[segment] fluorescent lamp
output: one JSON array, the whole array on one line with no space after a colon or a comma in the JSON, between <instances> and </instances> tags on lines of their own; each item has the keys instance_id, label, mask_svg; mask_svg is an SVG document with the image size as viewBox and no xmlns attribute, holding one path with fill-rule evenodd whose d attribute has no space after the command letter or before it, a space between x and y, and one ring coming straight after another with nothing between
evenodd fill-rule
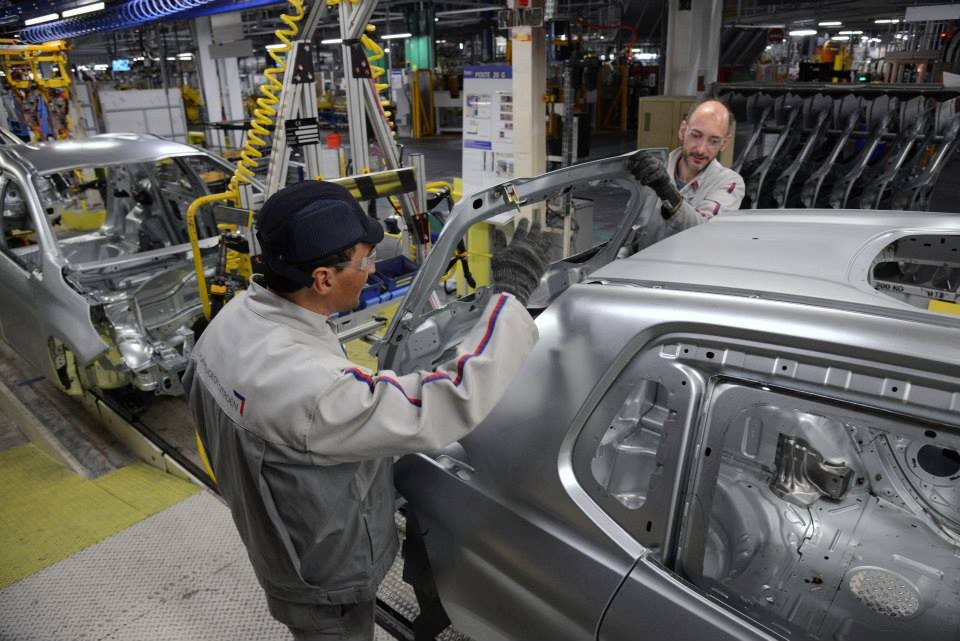
<instances>
[{"instance_id":1,"label":"fluorescent lamp","mask_svg":"<svg viewBox=\"0 0 960 641\"><path fill-rule=\"evenodd\" d=\"M342 44L342 39L340 38L333 38L331 39L327 39L321 40L321 44L331 45L336 44Z\"/></svg>"},{"instance_id":2,"label":"fluorescent lamp","mask_svg":"<svg viewBox=\"0 0 960 641\"><path fill-rule=\"evenodd\" d=\"M875 25L876 24L895 24L899 22L899 18L893 18L891 19L878 19L874 20Z\"/></svg>"},{"instance_id":3,"label":"fluorescent lamp","mask_svg":"<svg viewBox=\"0 0 960 641\"><path fill-rule=\"evenodd\" d=\"M274 50L283 49L288 46L287 45L280 43L276 43L274 44L270 44L265 46L266 50ZM327 41L322 41L325 42Z\"/></svg>"},{"instance_id":4,"label":"fluorescent lamp","mask_svg":"<svg viewBox=\"0 0 960 641\"><path fill-rule=\"evenodd\" d=\"M29 26L39 24L59 19L59 13L51 13L24 20L24 25Z\"/></svg>"},{"instance_id":5,"label":"fluorescent lamp","mask_svg":"<svg viewBox=\"0 0 960 641\"><path fill-rule=\"evenodd\" d=\"M839 35L832 38L830 39L833 41L849 41L850 37L851 36L845 35Z\"/></svg>"},{"instance_id":6,"label":"fluorescent lamp","mask_svg":"<svg viewBox=\"0 0 960 641\"><path fill-rule=\"evenodd\" d=\"M436 39L435 44L446 44L447 42L446 40L442 39L441 40L437 40Z\"/></svg>"},{"instance_id":7,"label":"fluorescent lamp","mask_svg":"<svg viewBox=\"0 0 960 641\"><path fill-rule=\"evenodd\" d=\"M177 58L173 56L170 56L166 57L167 62L168 61L176 61L177 59Z\"/></svg>"},{"instance_id":8,"label":"fluorescent lamp","mask_svg":"<svg viewBox=\"0 0 960 641\"><path fill-rule=\"evenodd\" d=\"M860 30L849 30L845 31L838 31L839 35L862 35L864 31Z\"/></svg>"},{"instance_id":9,"label":"fluorescent lamp","mask_svg":"<svg viewBox=\"0 0 960 641\"><path fill-rule=\"evenodd\" d=\"M823 22L818 22L818 26L830 27L841 26L842 26L842 22L840 21L821 21Z\"/></svg>"},{"instance_id":10,"label":"fluorescent lamp","mask_svg":"<svg viewBox=\"0 0 960 641\"><path fill-rule=\"evenodd\" d=\"M104 2L96 2L65 10L62 11L62 16L66 18L102 10L105 8Z\"/></svg>"},{"instance_id":11,"label":"fluorescent lamp","mask_svg":"<svg viewBox=\"0 0 960 641\"><path fill-rule=\"evenodd\" d=\"M144 62L145 60L146 59L142 56L137 56L139 57L134 57L133 60L135 62Z\"/></svg>"},{"instance_id":12,"label":"fluorescent lamp","mask_svg":"<svg viewBox=\"0 0 960 641\"><path fill-rule=\"evenodd\" d=\"M104 71L108 69L110 65L104 64L95 64L92 68L96 71Z\"/></svg>"},{"instance_id":13,"label":"fluorescent lamp","mask_svg":"<svg viewBox=\"0 0 960 641\"><path fill-rule=\"evenodd\" d=\"M812 36L817 35L817 31L813 29L799 29L795 30L788 31L788 35L794 37L799 37Z\"/></svg>"},{"instance_id":14,"label":"fluorescent lamp","mask_svg":"<svg viewBox=\"0 0 960 641\"><path fill-rule=\"evenodd\" d=\"M384 40L399 39L412 37L411 33L406 32L404 33L392 34L382 35L380 39Z\"/></svg>"},{"instance_id":15,"label":"fluorescent lamp","mask_svg":"<svg viewBox=\"0 0 960 641\"><path fill-rule=\"evenodd\" d=\"M646 52L648 53L637 53L633 55L634 59L641 60L653 60L658 59L659 55L655 53Z\"/></svg>"},{"instance_id":16,"label":"fluorescent lamp","mask_svg":"<svg viewBox=\"0 0 960 641\"><path fill-rule=\"evenodd\" d=\"M188 52L186 53L180 53L176 55L177 59L182 60L192 60L193 58L193 54Z\"/></svg>"}]
</instances>

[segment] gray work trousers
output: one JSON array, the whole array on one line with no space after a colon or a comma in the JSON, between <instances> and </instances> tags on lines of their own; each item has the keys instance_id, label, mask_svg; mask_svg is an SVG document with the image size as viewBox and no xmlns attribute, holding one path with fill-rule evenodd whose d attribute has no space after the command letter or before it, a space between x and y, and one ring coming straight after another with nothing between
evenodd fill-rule
<instances>
[{"instance_id":1,"label":"gray work trousers","mask_svg":"<svg viewBox=\"0 0 960 641\"><path fill-rule=\"evenodd\" d=\"M295 641L372 641L374 633L374 617L375 605L372 601L353 604L333 605L323 605L303 604L275 599L267 595L267 603L270 611L274 618L289 627Z\"/></svg>"}]
</instances>

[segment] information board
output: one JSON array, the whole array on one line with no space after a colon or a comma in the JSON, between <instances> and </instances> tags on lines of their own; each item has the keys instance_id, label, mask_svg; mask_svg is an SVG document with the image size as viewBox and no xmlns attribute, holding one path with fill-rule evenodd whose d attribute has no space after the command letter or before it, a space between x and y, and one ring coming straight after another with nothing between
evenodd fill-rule
<instances>
[{"instance_id":1,"label":"information board","mask_svg":"<svg viewBox=\"0 0 960 641\"><path fill-rule=\"evenodd\" d=\"M462 159L464 194L468 195L509 179L514 176L512 69L508 66L469 66L464 68L463 111L463 142Z\"/></svg>"}]
</instances>

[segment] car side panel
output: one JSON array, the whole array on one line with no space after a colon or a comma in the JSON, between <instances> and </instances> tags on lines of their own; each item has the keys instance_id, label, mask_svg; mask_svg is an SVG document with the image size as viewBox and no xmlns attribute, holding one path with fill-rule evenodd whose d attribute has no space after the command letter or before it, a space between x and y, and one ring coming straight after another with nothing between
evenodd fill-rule
<instances>
[{"instance_id":1,"label":"car side panel","mask_svg":"<svg viewBox=\"0 0 960 641\"><path fill-rule=\"evenodd\" d=\"M36 307L36 301L40 299L42 282L36 273L28 272L5 253L0 253L0 337L28 362L48 373L48 369L44 366L47 351L46 342L46 324L42 315Z\"/></svg>"},{"instance_id":2,"label":"car side panel","mask_svg":"<svg viewBox=\"0 0 960 641\"><path fill-rule=\"evenodd\" d=\"M658 641L681 641L698 640L725 641L755 641L779 638L753 626L717 605L704 600L702 596L651 561L644 559L639 562L613 600L602 622L598 637L599 641L654 639Z\"/></svg>"},{"instance_id":3,"label":"car side panel","mask_svg":"<svg viewBox=\"0 0 960 641\"><path fill-rule=\"evenodd\" d=\"M571 533L566 525L545 514L530 511L527 507L511 506L485 493L469 479L462 480L426 455L410 455L396 463L397 488L414 506L443 605L456 628L477 641L548 639L557 641L593 639L604 608L633 561L625 554L615 554Z\"/></svg>"}]
</instances>

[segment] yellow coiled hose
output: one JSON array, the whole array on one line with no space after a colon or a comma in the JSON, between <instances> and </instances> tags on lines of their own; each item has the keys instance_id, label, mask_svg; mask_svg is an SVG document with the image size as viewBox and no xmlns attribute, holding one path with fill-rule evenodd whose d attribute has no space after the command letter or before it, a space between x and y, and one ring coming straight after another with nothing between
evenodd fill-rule
<instances>
[{"instance_id":1,"label":"yellow coiled hose","mask_svg":"<svg viewBox=\"0 0 960 641\"><path fill-rule=\"evenodd\" d=\"M268 127L272 126L277 112L276 106L280 101L279 93L284 86L277 76L282 77L286 70L286 54L291 50L291 39L299 34L299 23L304 17L303 0L287 0L293 12L281 14L280 19L286 26L275 31L276 38L283 46L276 49L268 49L268 55L277 63L275 67L265 70L267 81L260 86L260 96L248 129L245 143L233 175L225 192L198 197L189 206L186 214L187 230L192 247L193 261L204 315L208 320L211 315L211 304L199 244L199 236L196 226L196 215L201 206L215 202L232 201L235 206L240 207L240 183L249 184L255 175L257 160L264 155L260 150L266 145L265 137L270 135Z\"/></svg>"},{"instance_id":2,"label":"yellow coiled hose","mask_svg":"<svg viewBox=\"0 0 960 641\"><path fill-rule=\"evenodd\" d=\"M238 191L240 182L249 183L254 176L258 161L263 155L260 149L266 145L265 137L270 135L269 126L273 125L277 111L275 107L280 101L279 93L283 87L281 79L286 70L286 54L291 50L291 39L299 34L299 22L304 18L303 0L288 0L295 14L281 14L280 19L287 27L275 30L276 37L284 47L266 50L277 65L264 71L268 80L259 87L261 95L256 102L258 106L254 111L246 141L235 171L228 188L229 191Z\"/></svg>"},{"instance_id":3,"label":"yellow coiled hose","mask_svg":"<svg viewBox=\"0 0 960 641\"><path fill-rule=\"evenodd\" d=\"M372 77L374 83L375 91L380 94L389 88L389 84L377 82L377 80L386 73L384 69L372 63L385 57L384 50L373 40L363 33L360 39L361 43L365 48L373 53L367 55ZM383 102L381 99L380 104L380 109L387 121L392 123L392 113L388 112L383 109ZM366 30L372 32L376 29L373 25L367 25ZM395 135L393 131L391 126L391 134Z\"/></svg>"}]
</instances>

